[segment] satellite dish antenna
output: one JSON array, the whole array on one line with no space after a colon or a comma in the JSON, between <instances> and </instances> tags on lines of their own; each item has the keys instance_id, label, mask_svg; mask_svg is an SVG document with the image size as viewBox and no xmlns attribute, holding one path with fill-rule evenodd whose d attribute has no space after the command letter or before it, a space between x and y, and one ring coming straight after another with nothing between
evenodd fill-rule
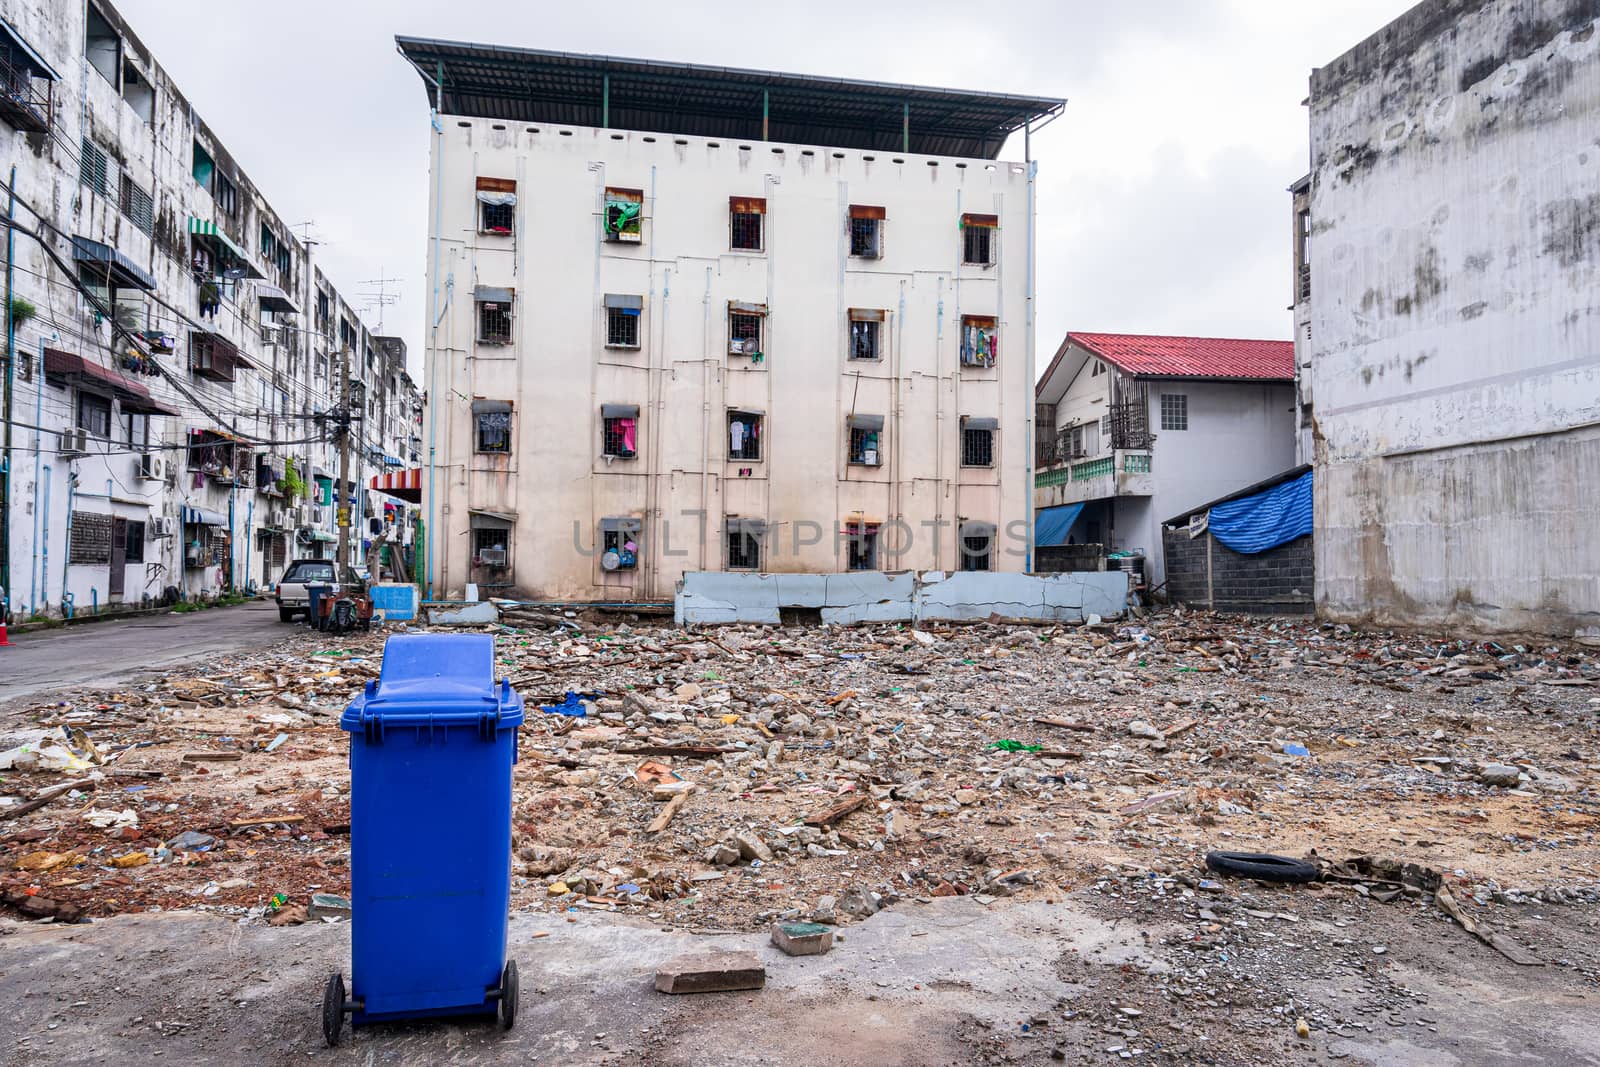
<instances>
[{"instance_id":1,"label":"satellite dish antenna","mask_svg":"<svg viewBox=\"0 0 1600 1067\"><path fill-rule=\"evenodd\" d=\"M604 553L601 558L601 566L606 571L615 571L620 565L620 557L617 551L613 550L609 550Z\"/></svg>"}]
</instances>

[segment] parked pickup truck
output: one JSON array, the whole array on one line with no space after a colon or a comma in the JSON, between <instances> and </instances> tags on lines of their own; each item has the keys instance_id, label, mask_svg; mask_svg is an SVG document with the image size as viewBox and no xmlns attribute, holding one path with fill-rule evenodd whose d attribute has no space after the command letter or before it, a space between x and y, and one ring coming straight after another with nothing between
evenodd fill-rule
<instances>
[{"instance_id":1,"label":"parked pickup truck","mask_svg":"<svg viewBox=\"0 0 1600 1067\"><path fill-rule=\"evenodd\" d=\"M305 615L308 610L307 584L335 585L335 562L328 560L302 559L292 561L276 585L274 599L277 604L281 622L292 622L297 615ZM344 584L354 586L357 577L347 570ZM333 593L341 592L340 588L334 588Z\"/></svg>"}]
</instances>

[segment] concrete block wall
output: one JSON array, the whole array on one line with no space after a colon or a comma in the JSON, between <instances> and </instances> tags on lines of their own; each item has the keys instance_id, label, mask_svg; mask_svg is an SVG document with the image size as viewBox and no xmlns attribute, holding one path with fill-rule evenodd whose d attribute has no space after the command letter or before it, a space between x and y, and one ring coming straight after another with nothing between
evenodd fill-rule
<instances>
[{"instance_id":1,"label":"concrete block wall","mask_svg":"<svg viewBox=\"0 0 1600 1067\"><path fill-rule=\"evenodd\" d=\"M1169 595L1174 602L1211 608L1218 611L1264 614L1311 614L1314 610L1315 555L1313 535L1307 535L1259 554L1241 554L1227 547L1208 533L1192 540L1183 529L1164 530Z\"/></svg>"}]
</instances>

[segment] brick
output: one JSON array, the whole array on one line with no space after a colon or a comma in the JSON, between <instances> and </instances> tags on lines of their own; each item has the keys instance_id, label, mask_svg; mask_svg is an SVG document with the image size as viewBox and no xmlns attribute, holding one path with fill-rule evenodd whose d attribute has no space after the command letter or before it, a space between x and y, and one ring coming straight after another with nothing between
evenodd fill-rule
<instances>
[{"instance_id":1,"label":"brick","mask_svg":"<svg viewBox=\"0 0 1600 1067\"><path fill-rule=\"evenodd\" d=\"M771 942L788 956L825 955L832 948L834 935L830 927L815 923L775 923L771 929Z\"/></svg>"},{"instance_id":2,"label":"brick","mask_svg":"<svg viewBox=\"0 0 1600 1067\"><path fill-rule=\"evenodd\" d=\"M657 991L669 994L684 994L762 989L765 983L766 976L764 966L752 952L721 952L693 954L679 957L661 966L656 973L655 986Z\"/></svg>"}]
</instances>

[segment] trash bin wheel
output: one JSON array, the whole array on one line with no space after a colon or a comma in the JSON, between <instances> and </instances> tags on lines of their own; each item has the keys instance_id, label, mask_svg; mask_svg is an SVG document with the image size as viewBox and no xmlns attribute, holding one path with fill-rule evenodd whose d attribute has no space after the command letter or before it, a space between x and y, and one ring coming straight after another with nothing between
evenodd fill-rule
<instances>
[{"instance_id":1,"label":"trash bin wheel","mask_svg":"<svg viewBox=\"0 0 1600 1067\"><path fill-rule=\"evenodd\" d=\"M519 995L519 984L517 967L514 960L508 960L503 970L497 1007L500 1026L507 1031L513 1027L516 1015Z\"/></svg>"},{"instance_id":2,"label":"trash bin wheel","mask_svg":"<svg viewBox=\"0 0 1600 1067\"><path fill-rule=\"evenodd\" d=\"M345 1002L345 987L341 974L335 974L329 978L324 990L322 1005L322 1023L323 1035L327 1046L333 1047L338 1044L342 1030Z\"/></svg>"}]
</instances>

